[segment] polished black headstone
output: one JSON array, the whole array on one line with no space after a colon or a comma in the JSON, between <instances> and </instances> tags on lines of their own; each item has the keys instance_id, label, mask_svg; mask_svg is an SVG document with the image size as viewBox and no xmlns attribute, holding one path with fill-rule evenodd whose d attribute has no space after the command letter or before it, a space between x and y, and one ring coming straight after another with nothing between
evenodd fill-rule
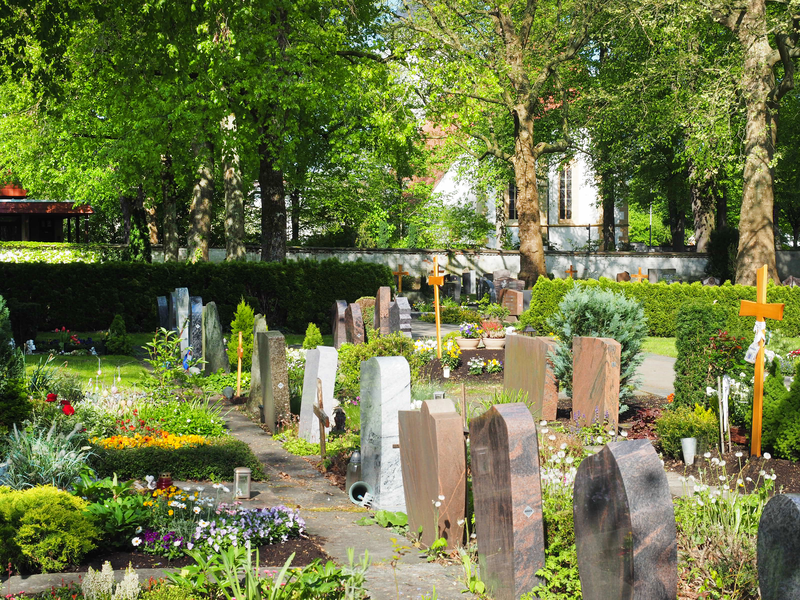
<instances>
[{"instance_id":1,"label":"polished black headstone","mask_svg":"<svg viewBox=\"0 0 800 600\"><path fill-rule=\"evenodd\" d=\"M169 329L169 308L168 301L166 296L157 296L157 303L159 322L159 327L162 328Z\"/></svg>"},{"instance_id":2,"label":"polished black headstone","mask_svg":"<svg viewBox=\"0 0 800 600\"><path fill-rule=\"evenodd\" d=\"M768 502L761 515L758 532L757 557L759 584L762 600L800 600L800 494L777 494Z\"/></svg>"}]
</instances>

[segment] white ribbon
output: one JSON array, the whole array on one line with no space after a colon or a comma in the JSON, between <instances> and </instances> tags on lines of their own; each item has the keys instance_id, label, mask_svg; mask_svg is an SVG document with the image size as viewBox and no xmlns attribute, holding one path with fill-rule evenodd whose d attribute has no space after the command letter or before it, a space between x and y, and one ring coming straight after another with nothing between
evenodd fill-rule
<instances>
[{"instance_id":1,"label":"white ribbon","mask_svg":"<svg viewBox=\"0 0 800 600\"><path fill-rule=\"evenodd\" d=\"M766 341L765 333L766 329L766 322L762 321L756 321L754 327L754 342L749 346L744 359L751 364L755 364L756 358L759 348L759 341Z\"/></svg>"}]
</instances>

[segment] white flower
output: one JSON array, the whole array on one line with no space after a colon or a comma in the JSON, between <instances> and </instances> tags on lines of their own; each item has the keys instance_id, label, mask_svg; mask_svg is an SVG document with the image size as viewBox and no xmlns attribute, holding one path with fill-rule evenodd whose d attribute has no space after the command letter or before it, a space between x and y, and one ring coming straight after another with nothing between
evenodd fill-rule
<instances>
[{"instance_id":1,"label":"white flower","mask_svg":"<svg viewBox=\"0 0 800 600\"><path fill-rule=\"evenodd\" d=\"M198 523L198 525L200 528L204 528L208 526L209 524L209 522L204 520L200 520Z\"/></svg>"},{"instance_id":2,"label":"white flower","mask_svg":"<svg viewBox=\"0 0 800 600\"><path fill-rule=\"evenodd\" d=\"M764 477L766 474L767 473L763 470L762 469L759 473L760 476Z\"/></svg>"},{"instance_id":3,"label":"white flower","mask_svg":"<svg viewBox=\"0 0 800 600\"><path fill-rule=\"evenodd\" d=\"M457 521L457 525L459 526L463 526L465 522L465 519L460 519Z\"/></svg>"},{"instance_id":4,"label":"white flower","mask_svg":"<svg viewBox=\"0 0 800 600\"><path fill-rule=\"evenodd\" d=\"M744 485L744 481L740 478L738 479L737 480L737 485L742 486Z\"/></svg>"},{"instance_id":5,"label":"white flower","mask_svg":"<svg viewBox=\"0 0 800 600\"><path fill-rule=\"evenodd\" d=\"M434 501L434 506L438 508L439 507L441 506L441 502L440 501L436 501L435 503Z\"/></svg>"},{"instance_id":6,"label":"white flower","mask_svg":"<svg viewBox=\"0 0 800 600\"><path fill-rule=\"evenodd\" d=\"M718 477L720 481L724 481L726 480L725 476L720 475L719 477Z\"/></svg>"},{"instance_id":7,"label":"white flower","mask_svg":"<svg viewBox=\"0 0 800 600\"><path fill-rule=\"evenodd\" d=\"M543 435L548 433L549 431L549 429L545 427L541 429L541 432Z\"/></svg>"},{"instance_id":8,"label":"white flower","mask_svg":"<svg viewBox=\"0 0 800 600\"><path fill-rule=\"evenodd\" d=\"M711 453L709 452L707 452L703 454L704 458L709 459L711 457Z\"/></svg>"},{"instance_id":9,"label":"white flower","mask_svg":"<svg viewBox=\"0 0 800 600\"><path fill-rule=\"evenodd\" d=\"M562 443L560 446L561 451L562 450L565 450L567 448L567 444L566 443Z\"/></svg>"},{"instance_id":10,"label":"white flower","mask_svg":"<svg viewBox=\"0 0 800 600\"><path fill-rule=\"evenodd\" d=\"M598 436L596 439L597 444L603 444L603 438L602 436Z\"/></svg>"},{"instance_id":11,"label":"white flower","mask_svg":"<svg viewBox=\"0 0 800 600\"><path fill-rule=\"evenodd\" d=\"M565 463L568 464L572 464L574 461L574 457L571 456L567 456L565 459Z\"/></svg>"},{"instance_id":12,"label":"white flower","mask_svg":"<svg viewBox=\"0 0 800 600\"><path fill-rule=\"evenodd\" d=\"M712 465L716 465L720 462L718 458L715 457L711 459L711 461Z\"/></svg>"},{"instance_id":13,"label":"white flower","mask_svg":"<svg viewBox=\"0 0 800 600\"><path fill-rule=\"evenodd\" d=\"M173 544L175 547L179 547L181 545L181 541L180 540L176 540Z\"/></svg>"},{"instance_id":14,"label":"white flower","mask_svg":"<svg viewBox=\"0 0 800 600\"><path fill-rule=\"evenodd\" d=\"M763 453L763 457L766 461L767 460L771 459L771 454L767 452L765 452Z\"/></svg>"},{"instance_id":15,"label":"white flower","mask_svg":"<svg viewBox=\"0 0 800 600\"><path fill-rule=\"evenodd\" d=\"M141 533L142 531L142 527L140 526L138 526L135 532L137 534Z\"/></svg>"},{"instance_id":16,"label":"white flower","mask_svg":"<svg viewBox=\"0 0 800 600\"><path fill-rule=\"evenodd\" d=\"M552 441L554 441L556 438L556 436L552 434L548 436L548 439Z\"/></svg>"},{"instance_id":17,"label":"white flower","mask_svg":"<svg viewBox=\"0 0 800 600\"><path fill-rule=\"evenodd\" d=\"M142 540L138 537L134 537L132 540L132 545L137 547L141 544Z\"/></svg>"},{"instance_id":18,"label":"white flower","mask_svg":"<svg viewBox=\"0 0 800 600\"><path fill-rule=\"evenodd\" d=\"M777 475L773 473L771 477L771 478L774 482L777 478Z\"/></svg>"},{"instance_id":19,"label":"white flower","mask_svg":"<svg viewBox=\"0 0 800 600\"><path fill-rule=\"evenodd\" d=\"M541 422L540 420L540 427L544 427L547 426L547 422L546 420L542 420Z\"/></svg>"},{"instance_id":20,"label":"white flower","mask_svg":"<svg viewBox=\"0 0 800 600\"><path fill-rule=\"evenodd\" d=\"M215 489L220 489L222 487L221 484L215 483L211 486Z\"/></svg>"},{"instance_id":21,"label":"white flower","mask_svg":"<svg viewBox=\"0 0 800 600\"><path fill-rule=\"evenodd\" d=\"M200 492L204 491L205 488L203 486L199 486L195 489Z\"/></svg>"},{"instance_id":22,"label":"white flower","mask_svg":"<svg viewBox=\"0 0 800 600\"><path fill-rule=\"evenodd\" d=\"M193 511L195 514L199 514L201 511L200 507L199 506L195 506L193 509Z\"/></svg>"},{"instance_id":23,"label":"white flower","mask_svg":"<svg viewBox=\"0 0 800 600\"><path fill-rule=\"evenodd\" d=\"M228 493L231 491L226 486L222 486L222 489L224 493Z\"/></svg>"},{"instance_id":24,"label":"white flower","mask_svg":"<svg viewBox=\"0 0 800 600\"><path fill-rule=\"evenodd\" d=\"M722 467L726 465L726 461L725 460L721 460L720 462L719 460L719 466Z\"/></svg>"},{"instance_id":25,"label":"white flower","mask_svg":"<svg viewBox=\"0 0 800 600\"><path fill-rule=\"evenodd\" d=\"M620 433L620 436L624 438L625 438L629 435L628 434L626 430L622 430Z\"/></svg>"},{"instance_id":26,"label":"white flower","mask_svg":"<svg viewBox=\"0 0 800 600\"><path fill-rule=\"evenodd\" d=\"M750 482L752 482L753 481L751 477L750 478L749 476L745 478L745 481Z\"/></svg>"},{"instance_id":27,"label":"white flower","mask_svg":"<svg viewBox=\"0 0 800 600\"><path fill-rule=\"evenodd\" d=\"M742 452L736 452L735 455L735 457L740 458L744 455L743 454Z\"/></svg>"},{"instance_id":28,"label":"white flower","mask_svg":"<svg viewBox=\"0 0 800 600\"><path fill-rule=\"evenodd\" d=\"M443 501L445 500L445 496L443 495L439 495L438 498L438 500Z\"/></svg>"}]
</instances>

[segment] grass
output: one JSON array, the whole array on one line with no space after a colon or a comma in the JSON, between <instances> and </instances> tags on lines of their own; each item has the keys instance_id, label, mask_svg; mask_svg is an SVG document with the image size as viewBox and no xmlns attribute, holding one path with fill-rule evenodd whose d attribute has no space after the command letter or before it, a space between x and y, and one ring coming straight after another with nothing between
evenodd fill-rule
<instances>
[{"instance_id":1,"label":"grass","mask_svg":"<svg viewBox=\"0 0 800 600\"><path fill-rule=\"evenodd\" d=\"M286 346L298 345L302 345L305 338L305 333L298 334L292 333L284 333L285 340ZM333 334L322 335L324 346L333 346Z\"/></svg>"},{"instance_id":2,"label":"grass","mask_svg":"<svg viewBox=\"0 0 800 600\"><path fill-rule=\"evenodd\" d=\"M133 357L125 356L108 355L99 357L100 382L110 387L118 371L123 383L117 385L123 388L132 388L135 384L139 386L148 373L144 362ZM98 357L90 356L77 356L65 355L55 357L51 364L79 377L87 384L90 378L95 382L98 377ZM45 355L36 355L34 356L26 356L26 372L29 376L37 365L39 361Z\"/></svg>"},{"instance_id":3,"label":"grass","mask_svg":"<svg viewBox=\"0 0 800 600\"><path fill-rule=\"evenodd\" d=\"M642 345L642 351L644 352L677 358L677 352L675 346L675 337L669 337L661 338L659 337L646 337Z\"/></svg>"},{"instance_id":4,"label":"grass","mask_svg":"<svg viewBox=\"0 0 800 600\"><path fill-rule=\"evenodd\" d=\"M128 337L132 342L135 350L152 341L155 334L154 332L145 332L141 333L128 333ZM103 340L107 331L74 331L69 333L76 335L79 339L86 339L91 338L94 340ZM39 332L37 335L37 342L48 340L58 340L59 336L54 332Z\"/></svg>"}]
</instances>

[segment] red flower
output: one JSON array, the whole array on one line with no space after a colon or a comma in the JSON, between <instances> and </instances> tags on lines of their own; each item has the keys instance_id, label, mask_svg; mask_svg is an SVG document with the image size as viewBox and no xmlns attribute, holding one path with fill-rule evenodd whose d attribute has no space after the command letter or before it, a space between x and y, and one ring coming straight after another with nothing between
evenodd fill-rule
<instances>
[{"instance_id":1,"label":"red flower","mask_svg":"<svg viewBox=\"0 0 800 600\"><path fill-rule=\"evenodd\" d=\"M69 416L74 415L75 411L74 407L70 406L72 405L68 403L62 406L62 411L63 411L65 415Z\"/></svg>"},{"instance_id":2,"label":"red flower","mask_svg":"<svg viewBox=\"0 0 800 600\"><path fill-rule=\"evenodd\" d=\"M53 393L49 393L48 395L47 393L46 400L48 402L53 402L57 400L57 395Z\"/></svg>"}]
</instances>

